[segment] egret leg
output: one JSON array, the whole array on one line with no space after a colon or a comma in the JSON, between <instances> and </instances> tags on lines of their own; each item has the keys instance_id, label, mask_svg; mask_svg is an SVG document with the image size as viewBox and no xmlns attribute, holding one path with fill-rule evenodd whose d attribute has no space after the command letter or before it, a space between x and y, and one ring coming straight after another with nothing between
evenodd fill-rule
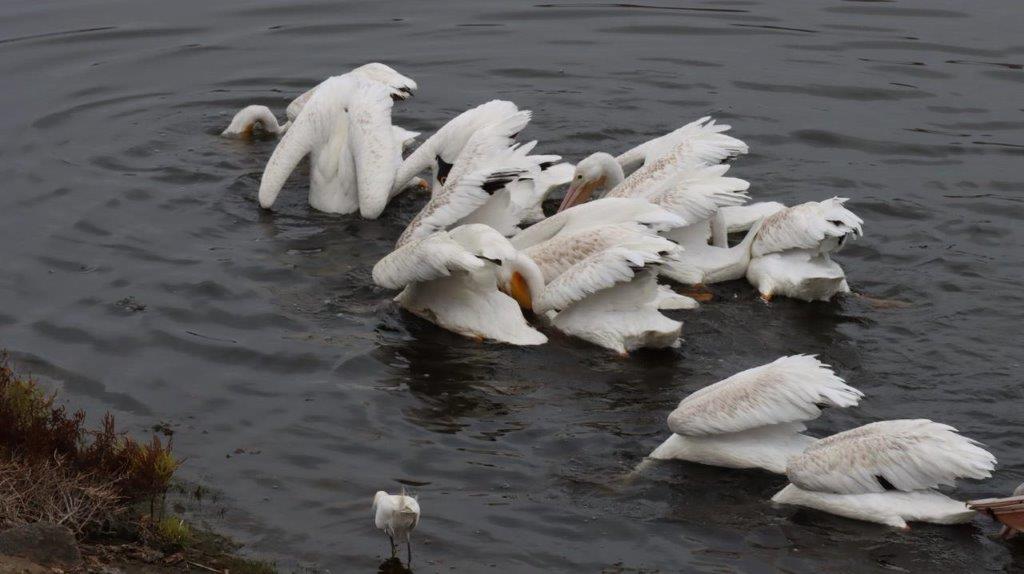
<instances>
[{"instance_id":1,"label":"egret leg","mask_svg":"<svg viewBox=\"0 0 1024 574\"><path fill-rule=\"evenodd\" d=\"M411 569L411 542L407 537L407 563L410 569Z\"/></svg>"},{"instance_id":2,"label":"egret leg","mask_svg":"<svg viewBox=\"0 0 1024 574\"><path fill-rule=\"evenodd\" d=\"M394 558L397 554L397 546L395 542L393 537L389 534L388 536L390 544L391 553L391 557Z\"/></svg>"}]
</instances>

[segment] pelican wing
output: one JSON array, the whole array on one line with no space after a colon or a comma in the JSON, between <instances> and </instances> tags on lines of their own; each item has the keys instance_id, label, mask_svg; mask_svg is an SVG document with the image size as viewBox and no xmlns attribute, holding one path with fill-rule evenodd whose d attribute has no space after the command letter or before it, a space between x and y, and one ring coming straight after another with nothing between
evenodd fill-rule
<instances>
[{"instance_id":1,"label":"pelican wing","mask_svg":"<svg viewBox=\"0 0 1024 574\"><path fill-rule=\"evenodd\" d=\"M863 220L843 206L847 199L838 197L820 202L809 202L779 211L767 217L752 246L753 257L794 249L817 249L825 239L842 237L850 233L859 236L863 234L862 227Z\"/></svg>"},{"instance_id":2,"label":"pelican wing","mask_svg":"<svg viewBox=\"0 0 1024 574\"><path fill-rule=\"evenodd\" d=\"M347 120L345 110L348 98L353 86L351 79L342 76L326 79L312 95L274 150L263 172L259 192L259 200L262 207L268 209L272 206L284 184L299 162L315 148L323 147Z\"/></svg>"},{"instance_id":3,"label":"pelican wing","mask_svg":"<svg viewBox=\"0 0 1024 574\"><path fill-rule=\"evenodd\" d=\"M748 153L748 147L745 143L724 133L732 126L716 124L710 117L703 117L662 136L643 143L620 155L616 159L625 170L651 166L659 159L671 157L670 163L688 163L692 165L711 165L719 163L732 156ZM638 177L636 183L647 180L663 169L664 165L660 168L643 173L634 172Z\"/></svg>"},{"instance_id":4,"label":"pelican wing","mask_svg":"<svg viewBox=\"0 0 1024 574\"><path fill-rule=\"evenodd\" d=\"M290 102L286 109L286 114L289 121L293 121L298 117L302 110L320 86L319 84L311 88Z\"/></svg>"},{"instance_id":5,"label":"pelican wing","mask_svg":"<svg viewBox=\"0 0 1024 574\"><path fill-rule=\"evenodd\" d=\"M985 478L990 476L996 461L993 455L982 448L978 443L959 434L953 427L924 419L883 421L869 424L818 440L788 462L787 474L791 482L801 489L842 494L877 493L891 489L910 491L936 488L942 485L952 486L957 478Z\"/></svg>"},{"instance_id":6,"label":"pelican wing","mask_svg":"<svg viewBox=\"0 0 1024 574\"><path fill-rule=\"evenodd\" d=\"M426 140L402 162L396 175L395 187L404 187L415 176L434 165L436 158L439 156L446 161L453 163L474 133L481 128L499 121L518 112L518 108L511 101L493 100L463 112L448 122Z\"/></svg>"},{"instance_id":7,"label":"pelican wing","mask_svg":"<svg viewBox=\"0 0 1024 574\"><path fill-rule=\"evenodd\" d=\"M746 370L699 390L682 400L678 406L668 417L668 427L676 434L691 436L702 436L738 432L780 423L796 423L816 419L820 414L823 406L844 407L857 405L863 395L859 390L849 386L826 365L810 355L785 356L771 363Z\"/></svg>"},{"instance_id":8,"label":"pelican wing","mask_svg":"<svg viewBox=\"0 0 1024 574\"><path fill-rule=\"evenodd\" d=\"M560 234L523 250L523 253L536 263L543 275L545 282L550 282L575 265L594 255L616 246L637 243L645 245L653 234L645 227L632 221L614 224L595 226L572 233Z\"/></svg>"},{"instance_id":9,"label":"pelican wing","mask_svg":"<svg viewBox=\"0 0 1024 574\"><path fill-rule=\"evenodd\" d=\"M378 82L359 81L353 90L348 103L348 132L356 171L360 212L363 217L373 219L380 215L389 200L397 166L395 162L401 153L401 142L395 139L391 118L393 102L388 87Z\"/></svg>"},{"instance_id":10,"label":"pelican wing","mask_svg":"<svg viewBox=\"0 0 1024 574\"><path fill-rule=\"evenodd\" d=\"M515 155L509 153L515 137L530 122L531 112L523 110L511 113L497 121L480 128L472 134L465 145L459 153L440 193L445 193L449 185L456 186L460 178L479 169L483 165L493 162L498 155L504 160L510 160ZM519 149L524 154L532 149L535 142Z\"/></svg>"},{"instance_id":11,"label":"pelican wing","mask_svg":"<svg viewBox=\"0 0 1024 574\"><path fill-rule=\"evenodd\" d=\"M646 196L648 200L680 216L688 226L709 219L722 207L743 205L749 198L745 191L750 187L748 182L739 178L723 177L728 169L728 165L700 166L680 170L661 186L661 190Z\"/></svg>"},{"instance_id":12,"label":"pelican wing","mask_svg":"<svg viewBox=\"0 0 1024 574\"><path fill-rule=\"evenodd\" d=\"M450 237L476 256L492 261L509 261L517 258L517 251L511 244L507 238L489 226L481 224L465 224L448 231Z\"/></svg>"},{"instance_id":13,"label":"pelican wing","mask_svg":"<svg viewBox=\"0 0 1024 574\"><path fill-rule=\"evenodd\" d=\"M522 175L522 170L498 167L485 169L462 177L450 186L445 185L445 193L434 195L406 228L397 242L400 246L413 239L425 236L453 225L485 204L495 192Z\"/></svg>"},{"instance_id":14,"label":"pelican wing","mask_svg":"<svg viewBox=\"0 0 1024 574\"><path fill-rule=\"evenodd\" d=\"M556 240L560 243L559 248L568 252L562 256L570 260L573 256L572 249L579 250L580 260L561 273L546 285L534 307L536 311L560 310L595 293L632 279L647 266L662 261L664 257L677 252L680 247L666 239L650 233L636 233L628 240L617 243L610 247L584 256L588 250L584 244L590 234L584 233L577 242L572 236Z\"/></svg>"},{"instance_id":15,"label":"pelican wing","mask_svg":"<svg viewBox=\"0 0 1024 574\"><path fill-rule=\"evenodd\" d=\"M399 245L410 239L452 226L481 207L498 191L528 172L528 153L536 142L520 146L513 144L512 136L522 129L530 119L530 112L518 111L474 133L459 155L442 189L432 194L431 198L407 227L399 239Z\"/></svg>"},{"instance_id":16,"label":"pelican wing","mask_svg":"<svg viewBox=\"0 0 1024 574\"><path fill-rule=\"evenodd\" d=\"M430 235L410 241L383 258L373 267L372 276L375 284L390 289L400 289L414 282L422 282L449 276L453 273L463 271L467 272L483 267L485 262L473 254L463 245L454 239L446 231L440 231Z\"/></svg>"},{"instance_id":17,"label":"pelican wing","mask_svg":"<svg viewBox=\"0 0 1024 574\"><path fill-rule=\"evenodd\" d=\"M721 210L727 233L743 232L754 226L757 222L786 208L784 204L770 201L768 202L759 202L747 205L725 206Z\"/></svg>"},{"instance_id":18,"label":"pelican wing","mask_svg":"<svg viewBox=\"0 0 1024 574\"><path fill-rule=\"evenodd\" d=\"M540 243L558 235L572 234L588 228L621 223L635 223L643 225L653 231L664 231L685 225L685 221L675 214L644 199L632 198L603 198L580 204L551 216L521 231L511 239L513 245L520 250Z\"/></svg>"}]
</instances>

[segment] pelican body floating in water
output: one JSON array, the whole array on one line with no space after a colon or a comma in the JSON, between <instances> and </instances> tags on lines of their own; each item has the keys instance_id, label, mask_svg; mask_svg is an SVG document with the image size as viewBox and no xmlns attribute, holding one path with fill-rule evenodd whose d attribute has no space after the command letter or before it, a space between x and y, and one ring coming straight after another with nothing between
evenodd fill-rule
<instances>
[{"instance_id":1,"label":"pelican body floating in water","mask_svg":"<svg viewBox=\"0 0 1024 574\"><path fill-rule=\"evenodd\" d=\"M957 478L980 479L990 477L996 461L995 457L972 440L958 434L955 428L925 419L875 422L815 441L802 453L789 460L786 470L790 483L771 499L777 503L803 506L854 519L879 523L906 530L908 521L950 524L969 522L976 514L964 503L953 499L937 490L941 486L953 486Z\"/></svg>"},{"instance_id":2,"label":"pelican body floating in water","mask_svg":"<svg viewBox=\"0 0 1024 574\"><path fill-rule=\"evenodd\" d=\"M537 264L543 274L545 285L540 297L533 302L532 310L548 316L556 329L623 355L638 348L678 347L682 324L661 314L660 309L686 307L687 299L657 285L657 266L676 256L680 250L679 246L635 223L621 223L587 228L573 233L561 233L524 250L524 254Z\"/></svg>"},{"instance_id":3,"label":"pelican body floating in water","mask_svg":"<svg viewBox=\"0 0 1024 574\"><path fill-rule=\"evenodd\" d=\"M830 257L850 240L862 236L862 220L843 205L848 199L838 197L819 202L810 202L777 211L764 220L751 247L752 257L745 276L766 301L778 295L809 301L827 301L837 294L850 292L843 269Z\"/></svg>"},{"instance_id":4,"label":"pelican body floating in water","mask_svg":"<svg viewBox=\"0 0 1024 574\"><path fill-rule=\"evenodd\" d=\"M378 262L373 269L373 281L384 288L403 290L395 299L405 309L446 329L468 337L486 339L518 345L544 344L548 338L528 324L519 305L530 306L543 287L543 279L535 264L516 250L506 238L491 228L481 224L470 224L409 240Z\"/></svg>"},{"instance_id":5,"label":"pelican body floating in water","mask_svg":"<svg viewBox=\"0 0 1024 574\"><path fill-rule=\"evenodd\" d=\"M785 474L788 459L800 453L816 439L804 434L805 422L818 418L824 407L848 407L857 405L863 394L847 384L826 365L809 355L785 356L771 363L743 371L695 392L682 400L668 418L668 427L674 433L649 455L652 459L677 459L715 466L734 468L760 468L779 474Z\"/></svg>"},{"instance_id":6,"label":"pelican body floating in water","mask_svg":"<svg viewBox=\"0 0 1024 574\"><path fill-rule=\"evenodd\" d=\"M389 538L391 553L392 558L396 555L397 551L396 539L399 543L404 541L407 546L407 561L411 563L411 533L418 525L420 518L420 507L416 498L407 495L404 490L400 494L392 495L384 491L376 492L373 501L374 522L377 529L382 530Z\"/></svg>"}]
</instances>

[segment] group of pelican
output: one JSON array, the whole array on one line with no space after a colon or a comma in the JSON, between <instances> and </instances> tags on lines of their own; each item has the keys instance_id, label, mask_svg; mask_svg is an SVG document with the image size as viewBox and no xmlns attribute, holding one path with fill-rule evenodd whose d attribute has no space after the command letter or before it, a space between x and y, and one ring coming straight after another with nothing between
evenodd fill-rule
<instances>
[{"instance_id":1,"label":"group of pelican","mask_svg":"<svg viewBox=\"0 0 1024 574\"><path fill-rule=\"evenodd\" d=\"M392 105L416 92L416 82L385 65L374 62L326 80L295 99L287 108L288 120L281 125L266 106L249 106L238 113L222 135L243 136L259 129L282 136L263 173L259 191L260 206L271 209L288 177L305 155L310 155L309 204L316 210L341 214L358 212L365 218L378 218L392 198L408 189L430 189L430 197L398 238L394 251L378 262L371 275L378 286L401 291L395 300L410 312L464 336L519 345L537 345L548 341L535 322L623 354L639 348L677 347L683 323L663 315L664 310L696 308L699 302L658 282L663 278L694 287L746 277L767 301L776 296L822 301L849 290L843 270L831 257L849 240L862 235L862 220L844 206L846 199L834 198L788 207L774 201L747 205L749 182L729 176L726 160L749 151L745 143L726 134L730 128L705 117L615 156L595 151L573 167L556 155L535 153L537 142L517 142L532 116L509 101L492 100L455 116L403 159L403 152L419 135L392 124ZM547 218L541 206L553 187L570 184L557 213ZM730 247L729 233L746 234ZM418 177L429 170L430 181Z\"/></svg>"},{"instance_id":2,"label":"group of pelican","mask_svg":"<svg viewBox=\"0 0 1024 574\"><path fill-rule=\"evenodd\" d=\"M871 423L818 440L804 433L807 422L819 417L824 409L856 406L864 395L813 356L795 354L736 374L685 397L667 419L672 434L648 456L652 459L677 459L716 466L744 469L757 468L785 475L791 483L773 496L772 502L808 507L846 517L907 529L907 521L947 524L969 522L976 513L970 506L939 491L940 486L953 486L957 478L980 479L990 477L997 459L976 442L959 434L955 428L925 419L888 420ZM985 511L983 505L991 501L974 501L974 507Z\"/></svg>"},{"instance_id":3,"label":"group of pelican","mask_svg":"<svg viewBox=\"0 0 1024 574\"><path fill-rule=\"evenodd\" d=\"M731 128L705 117L614 156L599 150L573 166L556 155L536 153L537 141L517 142L532 116L509 101L492 100L459 114L405 156L419 134L392 124L392 105L416 92L416 82L385 65L373 62L322 82L292 101L282 124L266 106L250 106L237 113L222 135L241 138L260 130L281 137L264 170L258 194L260 206L271 210L288 177L306 155L310 156L309 205L322 212L378 218L392 198L409 189L430 190L425 204L400 235L393 251L373 266L372 279L380 287L401 291L394 300L411 313L464 336L518 345L537 345L548 341L535 322L622 354L642 347L677 347L682 325L661 311L696 308L700 303L658 281L663 278L694 287L746 277L766 301L780 295L813 302L850 292L844 272L831 256L862 233L862 221L838 196L788 207L773 201L747 205L749 182L728 175L726 160L748 152L747 144L725 133ZM996 458L951 427L923 419L880 421L818 440L804 434L804 422L816 418L824 407L854 407L863 395L812 356L797 355L739 373L688 396L667 419L672 434L649 458L675 459L736 468L760 468L787 475L790 482L773 500L905 528L907 520L949 523L969 520L972 510L937 490L959 478L990 477ZM419 505L410 497L379 492L374 503L377 527L406 539L419 520ZM546 217L541 205L554 187L569 184L557 213Z\"/></svg>"}]
</instances>

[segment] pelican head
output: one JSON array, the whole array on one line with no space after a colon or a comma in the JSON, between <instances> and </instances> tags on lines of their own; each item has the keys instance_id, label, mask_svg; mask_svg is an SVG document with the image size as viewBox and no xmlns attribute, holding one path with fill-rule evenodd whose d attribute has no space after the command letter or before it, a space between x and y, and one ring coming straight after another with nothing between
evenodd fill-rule
<instances>
[{"instance_id":1,"label":"pelican head","mask_svg":"<svg viewBox=\"0 0 1024 574\"><path fill-rule=\"evenodd\" d=\"M544 287L544 281L542 272L535 262L528 256L522 253L517 253L512 259L502 262L498 275L498 285L500 290L517 301L521 308L532 312L534 304Z\"/></svg>"},{"instance_id":2,"label":"pelican head","mask_svg":"<svg viewBox=\"0 0 1024 574\"><path fill-rule=\"evenodd\" d=\"M847 242L863 235L862 225L864 220L842 205L847 202L847 198L834 197L819 203L823 218L828 226L825 238L820 244L820 251L824 253L839 251Z\"/></svg>"},{"instance_id":3,"label":"pelican head","mask_svg":"<svg viewBox=\"0 0 1024 574\"><path fill-rule=\"evenodd\" d=\"M622 169L616 161L610 154L602 152L596 152L585 158L576 165L570 185L558 211L562 211L578 204L588 201L595 191L606 191L618 185L623 179Z\"/></svg>"},{"instance_id":4,"label":"pelican head","mask_svg":"<svg viewBox=\"0 0 1024 574\"><path fill-rule=\"evenodd\" d=\"M363 65L354 69L349 73L369 80L379 82L388 86L391 91L391 96L393 100L405 100L412 96L417 88L416 82L410 78L402 75L390 67L384 64L375 62Z\"/></svg>"}]
</instances>

